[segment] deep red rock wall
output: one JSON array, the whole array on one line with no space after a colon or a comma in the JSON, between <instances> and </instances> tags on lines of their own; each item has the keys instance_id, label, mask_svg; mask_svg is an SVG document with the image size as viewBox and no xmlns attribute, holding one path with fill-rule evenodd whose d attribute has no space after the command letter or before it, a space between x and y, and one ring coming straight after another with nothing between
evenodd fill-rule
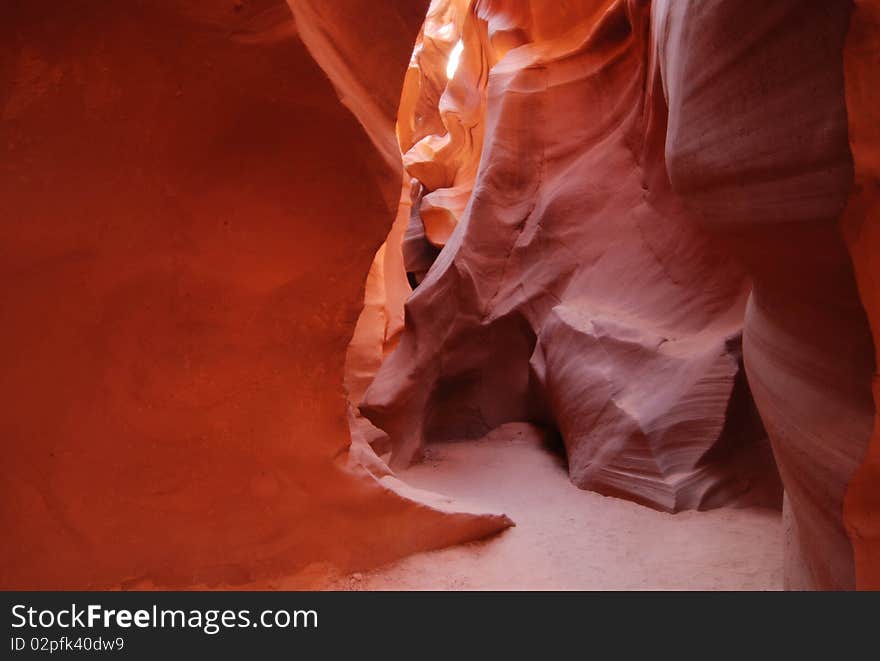
<instances>
[{"instance_id":1,"label":"deep red rock wall","mask_svg":"<svg viewBox=\"0 0 880 661\"><path fill-rule=\"evenodd\" d=\"M474 538L509 524L504 518L456 514L447 503L425 504L400 495L392 478L347 458L349 441L342 377L344 354L362 304L365 276L395 214L402 170L380 145L393 143L393 111L426 3L390 2L370 14L364 2L332 3L335 47L352 69L320 68L299 39L290 9L280 0L163 0L50 3L13 0L0 7L0 33L7 53L0 61L0 304L2 361L0 427L4 461L0 507L0 586L7 588L64 588L220 585L310 585L333 565L342 570L371 566L408 552ZM322 13L310 3L295 2L300 29L312 49ZM358 59L364 42L384 44ZM366 105L352 81L372 91Z\"/></svg>"}]
</instances>

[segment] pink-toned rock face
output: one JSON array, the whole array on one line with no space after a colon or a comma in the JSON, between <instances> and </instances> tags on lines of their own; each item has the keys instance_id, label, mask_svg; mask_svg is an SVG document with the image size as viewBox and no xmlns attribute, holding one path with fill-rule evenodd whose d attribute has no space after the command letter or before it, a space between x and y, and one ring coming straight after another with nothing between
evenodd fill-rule
<instances>
[{"instance_id":1,"label":"pink-toned rock face","mask_svg":"<svg viewBox=\"0 0 880 661\"><path fill-rule=\"evenodd\" d=\"M399 348L388 358L368 392L361 411L391 436L393 462L400 466L417 457L424 442L438 439L475 437L504 422L526 420L556 425L567 448L571 478L581 487L628 497L668 511L715 506L744 497L755 484L775 480L763 431L752 413L740 361L739 337L749 283L740 269L682 207L670 189L664 163L665 107L658 70L649 61L650 6L640 2L582 2L561 11L549 5L491 1L470 6L461 65L440 101L448 134L423 139L439 146L460 141L457 98L476 100L463 111L472 135L484 135L481 151L426 149L404 162L434 199L456 192L458 180L450 174L478 166L468 202L432 269L407 303L405 328ZM419 205L425 232L431 244L432 224L425 215L427 196Z\"/></svg>"},{"instance_id":2,"label":"pink-toned rock face","mask_svg":"<svg viewBox=\"0 0 880 661\"><path fill-rule=\"evenodd\" d=\"M744 261L754 281L746 318L744 344L748 379L770 435L791 510L791 561L786 569L790 587L848 588L855 584L851 546L841 519L845 490L865 452L873 421L870 382L874 364L872 340L838 222L852 184L852 165L848 147L842 52L851 12L848 3L755 2L727 1L706 2L655 2L654 20L660 61L670 112L666 149L673 186L688 206L698 211L706 227L724 238L728 247Z\"/></svg>"},{"instance_id":3,"label":"pink-toned rock face","mask_svg":"<svg viewBox=\"0 0 880 661\"><path fill-rule=\"evenodd\" d=\"M393 110L426 3L390 1L358 22L334 21L335 49L378 79L365 106L349 82L361 74L319 67L298 38L289 7L279 0L159 0L148 2L87 1L74 3L10 2L0 7L0 31L7 53L0 63L0 284L2 364L0 426L4 461L0 521L5 540L0 553L0 587L9 588L271 584L279 575L295 575L315 563L346 569L371 566L410 551L474 538L509 524L505 518L457 514L447 505L427 505L397 494L398 485L374 466L345 465L349 439L342 381L344 354L361 307L367 270L394 219L402 169L383 153L382 144L393 144ZM321 12L297 1L299 28L312 49ZM351 56L361 39L384 46L363 59ZM333 10L364 10L369 3L333 3ZM359 115L341 105L327 73Z\"/></svg>"}]
</instances>

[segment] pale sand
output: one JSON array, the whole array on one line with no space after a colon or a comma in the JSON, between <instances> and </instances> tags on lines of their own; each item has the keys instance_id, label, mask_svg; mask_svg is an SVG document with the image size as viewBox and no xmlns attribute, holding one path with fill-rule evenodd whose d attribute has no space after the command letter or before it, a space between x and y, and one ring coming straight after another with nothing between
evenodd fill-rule
<instances>
[{"instance_id":1,"label":"pale sand","mask_svg":"<svg viewBox=\"0 0 880 661\"><path fill-rule=\"evenodd\" d=\"M544 447L539 437L526 425L508 425L480 440L430 445L425 461L398 474L407 483L505 512L517 523L516 527L485 541L414 555L374 571L343 578L334 585L334 589L375 590L502 590L507 589L542 590L777 590L782 588L783 548L780 512L758 508L686 512L669 515L623 500L580 490L569 482L562 460Z\"/></svg>"}]
</instances>

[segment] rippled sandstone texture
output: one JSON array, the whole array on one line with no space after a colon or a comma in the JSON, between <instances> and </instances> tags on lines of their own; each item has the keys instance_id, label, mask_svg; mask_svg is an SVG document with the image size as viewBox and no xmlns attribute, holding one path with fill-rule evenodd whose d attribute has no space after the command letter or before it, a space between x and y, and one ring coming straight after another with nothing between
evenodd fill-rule
<instances>
[{"instance_id":1,"label":"rippled sandstone texture","mask_svg":"<svg viewBox=\"0 0 880 661\"><path fill-rule=\"evenodd\" d=\"M572 479L581 486L670 509L719 505L750 489L754 495L771 486L749 389L753 391L786 488L787 586L794 588L879 587L880 463L876 440L868 447L875 418L870 387L875 363L869 318L876 328L876 253L878 7L873 1L827 3L735 1L588 1L557 5L499 0L473 3L436 0L435 12L468 12L456 25L466 44L461 69L440 97L432 85L401 107L400 133L408 172L421 183L403 249L411 270L421 276L430 246L447 246L408 303L400 349L385 362L361 409L390 435L397 465L416 459L424 442L479 434L508 420L541 421L557 426L566 445ZM436 81L440 65L422 55L421 80ZM739 364L738 331L743 327L748 387ZM470 171L480 157L473 182L457 174ZM473 189L465 204L456 193ZM427 197L455 203L426 204Z\"/></svg>"},{"instance_id":2,"label":"rippled sandstone texture","mask_svg":"<svg viewBox=\"0 0 880 661\"><path fill-rule=\"evenodd\" d=\"M479 436L498 425L519 419L557 426L568 451L570 477L581 487L628 497L664 510L712 507L748 498L774 500L773 462L742 373L740 337L749 281L721 247L690 218L669 187L664 157L666 111L659 74L649 55L650 4L642 2L579 2L561 6L522 2L434 2L433 13L454 15L456 32L429 39L428 23L408 74L399 123L405 166L423 187L413 216L422 223L426 242L445 249L406 305L406 326L397 350L386 360L360 409L390 436L394 466L413 461L426 441ZM465 46L460 67L435 105L439 119L428 111L437 95L435 82L446 64L438 40L451 47L460 34ZM421 95L407 88L419 81Z\"/></svg>"},{"instance_id":3,"label":"rippled sandstone texture","mask_svg":"<svg viewBox=\"0 0 880 661\"><path fill-rule=\"evenodd\" d=\"M852 548L843 523L843 503L848 484L865 454L874 416L870 386L874 363L872 339L839 223L852 186L853 170L849 148L842 54L850 17L850 3L752 2L718 0L711 2L655 2L654 21L670 116L666 147L673 186L688 206L698 211L706 227L724 238L727 246L743 260L754 282L746 317L744 343L748 379L770 437L786 491L788 524L786 580L789 588L850 588L856 584Z\"/></svg>"},{"instance_id":4,"label":"rippled sandstone texture","mask_svg":"<svg viewBox=\"0 0 880 661\"><path fill-rule=\"evenodd\" d=\"M427 5L420 2L292 2L303 44L288 6L279 0L172 0L47 3L13 0L0 7L0 31L7 53L0 61L0 304L2 477L0 587L21 588L276 585L279 575L298 575L283 585L308 585L331 564L344 571L367 567L416 550L472 539L509 525L507 518L456 513L449 501L428 498L395 482L367 447L350 454L342 362L361 304L366 273L393 220L400 189L401 167L393 136L394 113L409 54ZM332 27L332 49L322 39Z\"/></svg>"}]
</instances>

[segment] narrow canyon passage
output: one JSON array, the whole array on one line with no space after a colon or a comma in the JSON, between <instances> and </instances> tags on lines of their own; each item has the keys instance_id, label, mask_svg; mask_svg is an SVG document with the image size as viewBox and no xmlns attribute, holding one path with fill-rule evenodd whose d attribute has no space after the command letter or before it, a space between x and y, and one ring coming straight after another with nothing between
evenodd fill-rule
<instances>
[{"instance_id":1,"label":"narrow canyon passage","mask_svg":"<svg viewBox=\"0 0 880 661\"><path fill-rule=\"evenodd\" d=\"M562 9L531 2L432 0L407 71L395 126L405 175L395 226L372 265L362 317L349 350L347 378L353 411L353 447L372 447L406 483L511 517L518 526L479 546L420 554L365 579L365 587L423 587L849 589L858 583L854 551L875 519L866 491L858 524L844 516L844 499L867 450L875 417L871 398L872 338L849 251L859 226L845 237L839 224L850 194L854 166L846 103L842 58L852 7L848 4L685 2L617 0L575 3ZM528 422L559 430L566 466L553 466L532 446L503 441L505 424ZM515 586L512 576L533 575Z\"/></svg>"},{"instance_id":2,"label":"narrow canyon passage","mask_svg":"<svg viewBox=\"0 0 880 661\"><path fill-rule=\"evenodd\" d=\"M880 1L724 0L80 0L74 4L11 0L0 7L0 35L11 47L0 63L0 431L4 465L0 494L0 587L10 589L819 589L880 589L880 378L880 222Z\"/></svg>"},{"instance_id":3,"label":"narrow canyon passage","mask_svg":"<svg viewBox=\"0 0 880 661\"><path fill-rule=\"evenodd\" d=\"M398 473L401 478L413 485L509 514L516 526L488 539L442 550L420 553L368 573L344 577L330 587L345 590L626 590L778 590L783 588L783 554L781 514L776 510L757 507L682 512L674 515L656 511L625 500L578 489L571 483L561 457L549 451L542 431L530 425L516 423L502 426L478 441L436 443L428 447L424 461Z\"/></svg>"}]
</instances>

